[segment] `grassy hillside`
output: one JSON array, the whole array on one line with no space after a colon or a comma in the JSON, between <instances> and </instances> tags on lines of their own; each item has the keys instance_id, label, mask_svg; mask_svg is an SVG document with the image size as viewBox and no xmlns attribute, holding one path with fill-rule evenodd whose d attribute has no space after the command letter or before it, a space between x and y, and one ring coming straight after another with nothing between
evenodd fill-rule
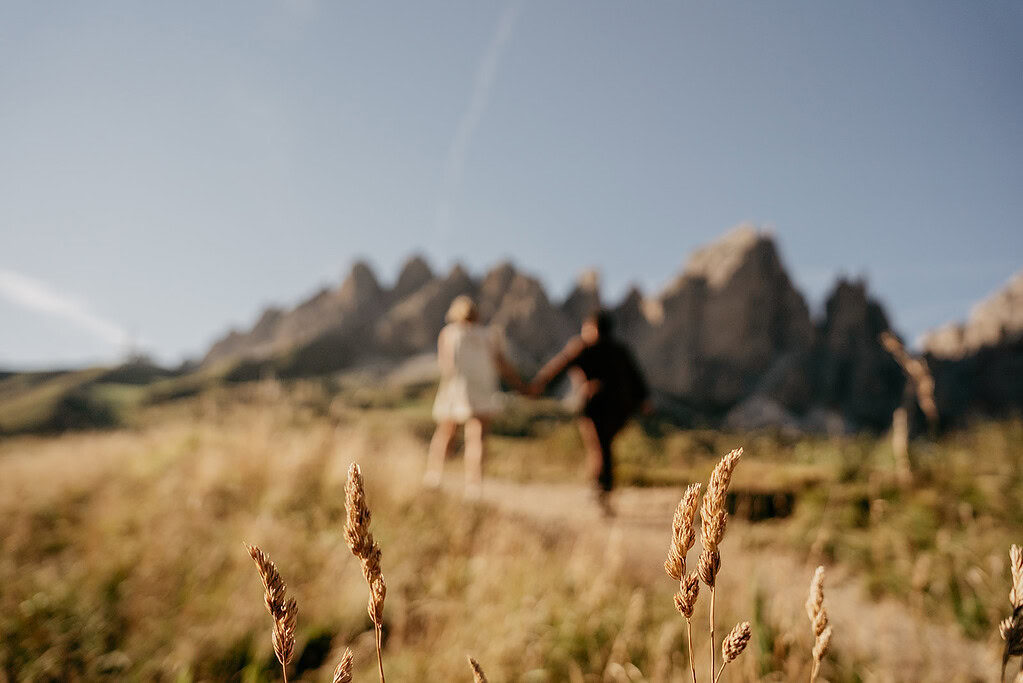
<instances>
[{"instance_id":1,"label":"grassy hillside","mask_svg":"<svg viewBox=\"0 0 1023 683\"><path fill-rule=\"evenodd\" d=\"M465 503L456 495L423 492L417 484L429 429L427 396L414 390L347 388L334 395L318 384L259 383L204 391L192 398L143 409L131 429L0 440L0 680L277 681L261 584L241 542L257 543L273 557L299 604L299 630L293 680L327 681L345 646L356 651L356 681L375 680L372 627L365 612L366 584L342 537L345 472L350 461L362 462L388 589L385 611L385 664L391 681L472 680L463 656L473 653L494 681L687 681L684 622L671 606L674 587L660 567L668 543L671 507L681 490L648 487L703 480L721 453L741 443L748 451L733 480L717 622L722 630L741 619L753 621L754 640L723 681L808 679L812 638L802 605L814 564L830 566L829 599L837 634L823 674L829 680L992 680L999 654L996 621L1007 615L1008 543L1021 540L1023 424L984 424L935 444L916 444L917 483L909 492L895 487L887 444L867 438L830 441L678 431L657 423L631 426L621 441L622 480L642 486L622 494L622 519L606 525L584 504L562 503L535 487L581 484L580 447L571 422L548 404L519 404L497 425L486 473L512 505ZM906 651L893 665L892 642Z\"/></svg>"},{"instance_id":2,"label":"grassy hillside","mask_svg":"<svg viewBox=\"0 0 1023 683\"><path fill-rule=\"evenodd\" d=\"M75 430L112 428L129 424L143 406L195 395L218 384L227 369L210 370L181 375L146 363L128 363L112 368L99 367L77 370L0 374L0 436L23 434L52 434Z\"/></svg>"}]
</instances>

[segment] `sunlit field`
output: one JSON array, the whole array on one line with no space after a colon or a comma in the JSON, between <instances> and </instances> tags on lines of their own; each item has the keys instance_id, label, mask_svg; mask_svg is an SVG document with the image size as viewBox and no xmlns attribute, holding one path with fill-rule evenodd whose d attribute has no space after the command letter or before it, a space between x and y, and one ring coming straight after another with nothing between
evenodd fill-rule
<instances>
[{"instance_id":1,"label":"sunlit field","mask_svg":"<svg viewBox=\"0 0 1023 683\"><path fill-rule=\"evenodd\" d=\"M579 440L572 421L553 402L517 403L494 427L482 501L463 501L460 458L451 459L442 491L422 490L420 482L429 432L429 389L327 389L319 383L262 383L222 388L141 409L117 429L43 437L23 436L0 440L0 680L279 681L261 582L242 543L257 544L274 559L299 607L296 651L289 679L328 682L346 646L355 653L355 681L377 680L373 626L366 612L367 585L344 540L345 482L350 462L361 464L388 591L384 612L383 662L389 681L472 681L465 655L476 657L492 681L690 681L685 622L672 605L676 585L662 569L671 534L672 513L687 483L706 480L719 457L740 445L746 450L730 487L728 536L723 541L717 595L718 641L737 621L750 620L753 636L744 654L726 668L721 681L808 680L814 637L804 606L815 566L827 566L826 602L835 634L820 677L830 681L994 681L1002 661L998 622L1010 614L1008 546L1023 539L1023 422L979 423L964 431L912 444L914 484L900 489L887 438L864 436L828 440L794 435L684 431L652 419L630 426L619 440L617 517L605 521L590 499ZM699 680L707 680L706 601L702 596L693 619Z\"/></svg>"}]
</instances>

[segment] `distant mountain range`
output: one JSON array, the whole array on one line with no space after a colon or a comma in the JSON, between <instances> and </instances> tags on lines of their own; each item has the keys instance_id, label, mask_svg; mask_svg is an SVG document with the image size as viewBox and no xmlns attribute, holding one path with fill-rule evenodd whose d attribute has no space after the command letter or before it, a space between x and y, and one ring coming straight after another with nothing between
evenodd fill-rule
<instances>
[{"instance_id":1,"label":"distant mountain range","mask_svg":"<svg viewBox=\"0 0 1023 683\"><path fill-rule=\"evenodd\" d=\"M211 347L201 363L204 368L228 368L227 377L240 380L273 374L284 378L317 375L365 367L394 367L433 352L447 307L455 296L466 293L477 300L484 323L503 329L513 361L524 375L530 375L577 331L585 314L602 304L613 311L621 337L631 344L657 395L660 408L684 423L714 422L738 429L779 426L818 431L845 431L861 427L884 428L901 399L904 383L902 372L877 341L880 333L890 328L889 318L862 281L838 280L827 298L823 315L816 320L785 270L772 236L742 225L692 255L682 272L658 295L649 297L634 288L619 302L602 302L597 274L586 272L564 301L552 301L538 280L508 263L500 263L479 279L457 265L447 274L435 274L421 256L408 260L392 287L383 286L365 263L356 263L339 287L325 289L291 309L267 308L249 331L232 331ZM967 323L937 332L925 344L935 369L939 407L948 421L976 409L992 412L1023 405L1017 385L991 388L992 374L1018 371L1023 320L1023 275L1018 275L1005 291L978 307Z\"/></svg>"}]
</instances>

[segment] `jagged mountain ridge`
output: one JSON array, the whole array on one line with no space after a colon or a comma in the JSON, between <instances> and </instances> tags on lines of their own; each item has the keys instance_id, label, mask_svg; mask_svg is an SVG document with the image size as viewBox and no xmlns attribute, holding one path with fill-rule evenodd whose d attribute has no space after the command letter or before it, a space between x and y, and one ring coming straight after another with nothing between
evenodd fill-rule
<instances>
[{"instance_id":1,"label":"jagged mountain ridge","mask_svg":"<svg viewBox=\"0 0 1023 683\"><path fill-rule=\"evenodd\" d=\"M868 297L865 284L839 281L820 320L812 320L807 304L788 276L772 236L743 224L692 255L682 272L657 296L645 297L636 287L612 307L622 337L630 343L662 403L684 419L728 419L738 428L759 424L806 420L829 425L884 426L901 395L902 379L897 367L877 343L877 335L889 325L881 305ZM602 303L597 273L586 271L564 301L551 301L540 281L505 261L477 279L458 264L444 275L435 274L423 258L416 255L405 264L392 287L382 286L365 263L356 263L338 289L324 289L292 309L269 308L248 332L233 331L213 345L202 364L238 363L238 377L256 376L267 369L286 377L333 372L369 363L395 363L433 351L449 303L458 294L475 296L484 322L503 331L511 358L525 376L533 372L577 331L585 313Z\"/></svg>"},{"instance_id":2,"label":"jagged mountain ridge","mask_svg":"<svg viewBox=\"0 0 1023 683\"><path fill-rule=\"evenodd\" d=\"M892 326L883 306L869 295L865 282L839 279L826 301L823 313L815 320L787 273L772 236L744 224L693 254L682 271L658 296L646 297L635 287L613 309L621 335L632 346L662 404L683 421L717 420L737 429L771 425L830 431L886 426L906 383L896 363L878 343L878 335ZM392 287L382 286L366 264L358 262L337 289L325 288L292 309L268 308L248 332L233 331L213 345L202 364L237 364L235 378L254 377L268 370L285 377L329 373L369 363L394 364L433 351L449 303L459 293L476 297L484 322L503 330L512 360L527 376L577 331L584 314L602 302L597 274L587 270L564 300L552 301L538 280L505 261L477 278L457 264L446 274L436 275L421 256L406 263ZM971 412L995 413L1023 406L1020 378L1023 371L1023 274L1017 274L1001 291L977 305L966 324L945 327L927 338L924 345L936 380L936 398L944 421L952 422Z\"/></svg>"}]
</instances>

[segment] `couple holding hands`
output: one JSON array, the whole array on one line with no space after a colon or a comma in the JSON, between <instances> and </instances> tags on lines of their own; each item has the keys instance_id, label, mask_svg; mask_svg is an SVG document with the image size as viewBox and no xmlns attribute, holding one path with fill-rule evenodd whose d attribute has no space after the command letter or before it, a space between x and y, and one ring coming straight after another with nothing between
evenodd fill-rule
<instances>
[{"instance_id":1,"label":"couple holding hands","mask_svg":"<svg viewBox=\"0 0 1023 683\"><path fill-rule=\"evenodd\" d=\"M636 362L626 346L613 337L613 319L607 311L597 310L584 319L580 333L540 370L531 383L524 384L505 356L498 339L479 323L477 306L469 296L459 296L452 303L446 316L447 324L439 335L438 350L441 378L433 412L437 427L430 445L424 483L428 486L440 486L444 462L459 424L465 425L466 496L476 498L481 495L482 463L489 424L503 408L500 379L527 396L540 396L552 380L567 372L581 404L577 421L597 491L597 501L606 515L613 514L609 498L613 485L612 441L636 410L649 411L648 389Z\"/></svg>"}]
</instances>

